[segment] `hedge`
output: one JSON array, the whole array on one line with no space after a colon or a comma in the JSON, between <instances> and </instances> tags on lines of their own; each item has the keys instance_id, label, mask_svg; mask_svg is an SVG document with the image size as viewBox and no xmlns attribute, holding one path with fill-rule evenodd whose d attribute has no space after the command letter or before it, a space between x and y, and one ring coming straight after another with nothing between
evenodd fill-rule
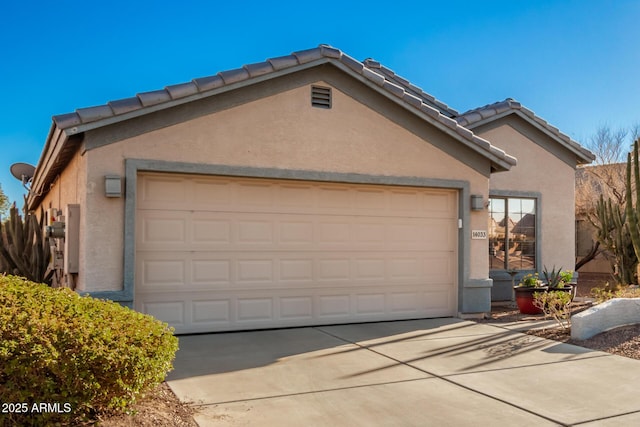
<instances>
[{"instance_id":1,"label":"hedge","mask_svg":"<svg viewBox=\"0 0 640 427\"><path fill-rule=\"evenodd\" d=\"M38 423L44 421L90 419L98 413L109 411L125 411L140 396L160 384L171 369L178 344L172 328L148 315L142 314L112 302L80 295L68 289L53 288L14 276L0 276L0 402L14 404L13 408L5 407L1 415L15 421Z\"/></svg>"}]
</instances>

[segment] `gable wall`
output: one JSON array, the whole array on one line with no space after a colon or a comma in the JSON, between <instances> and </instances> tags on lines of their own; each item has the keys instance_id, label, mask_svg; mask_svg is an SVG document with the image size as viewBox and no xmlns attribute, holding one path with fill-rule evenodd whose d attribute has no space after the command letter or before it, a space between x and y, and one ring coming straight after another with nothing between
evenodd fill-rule
<instances>
[{"instance_id":1,"label":"gable wall","mask_svg":"<svg viewBox=\"0 0 640 427\"><path fill-rule=\"evenodd\" d=\"M385 110L394 121L354 99L365 97L361 84L344 82L333 78L342 90L333 90L333 108L329 110L310 107L310 82L297 80L291 88L247 103L228 101L228 107L205 115L193 114L191 120L142 132L137 128L104 129L86 134L88 188L104 188L104 174L125 175L125 159L145 159L197 164L214 164L338 173L354 173L372 176L420 177L445 180L463 180L468 182L471 194L480 194L487 198L489 161L474 153L457 148L462 144L421 121L400 113L394 104L374 96L370 103L379 111ZM108 199L100 191L87 195L88 235L102 237L86 242L85 281L92 290L117 290L122 288L124 198ZM484 279L488 278L488 259L482 256L472 256L469 265L470 277ZM486 212L470 213L471 229L486 229ZM471 241L471 253L486 252L486 241ZM423 136L435 144L453 152L449 154L424 141ZM119 140L103 146L105 135ZM138 127L154 128L147 122L137 122ZM194 112L186 108L180 113L188 116ZM165 124L157 116L146 119ZM327 81L316 81L318 85L331 86ZM399 122L412 128L412 132L400 126ZM202 106L214 110L215 106Z\"/></svg>"},{"instance_id":2,"label":"gable wall","mask_svg":"<svg viewBox=\"0 0 640 427\"><path fill-rule=\"evenodd\" d=\"M554 267L573 270L575 257L575 208L574 204L575 184L575 157L541 132L533 128L520 118L511 115L497 121L488 126L478 128L473 131L518 159L518 164L509 171L493 174L490 180L490 191L519 192L533 192L541 194L541 229L539 233L541 257L538 261L539 270L546 265L549 269Z\"/></svg>"}]
</instances>

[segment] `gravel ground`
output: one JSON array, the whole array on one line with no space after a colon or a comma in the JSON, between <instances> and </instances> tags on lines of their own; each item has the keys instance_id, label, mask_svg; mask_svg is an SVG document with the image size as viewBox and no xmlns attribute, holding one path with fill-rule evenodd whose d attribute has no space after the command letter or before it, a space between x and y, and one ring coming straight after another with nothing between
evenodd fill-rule
<instances>
[{"instance_id":1,"label":"gravel ground","mask_svg":"<svg viewBox=\"0 0 640 427\"><path fill-rule=\"evenodd\" d=\"M527 332L528 334L558 341L572 344L596 350L640 360L640 324L624 326L604 332L586 340L572 340L570 336L570 331L557 327L542 329L534 329ZM478 320L478 322L506 323L518 321L541 320L545 319L543 315L521 315L518 310L505 305L498 305L492 307L491 319ZM573 303L573 315L590 307L590 303Z\"/></svg>"}]
</instances>

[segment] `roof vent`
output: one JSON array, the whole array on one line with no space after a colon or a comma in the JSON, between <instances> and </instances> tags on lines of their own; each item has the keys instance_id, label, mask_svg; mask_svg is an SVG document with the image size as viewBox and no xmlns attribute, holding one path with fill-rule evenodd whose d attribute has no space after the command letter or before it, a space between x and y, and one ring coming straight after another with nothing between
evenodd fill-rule
<instances>
[{"instance_id":1,"label":"roof vent","mask_svg":"<svg viewBox=\"0 0 640 427\"><path fill-rule=\"evenodd\" d=\"M311 86L311 105L314 107L321 108L330 109L332 105L331 88L315 86Z\"/></svg>"}]
</instances>

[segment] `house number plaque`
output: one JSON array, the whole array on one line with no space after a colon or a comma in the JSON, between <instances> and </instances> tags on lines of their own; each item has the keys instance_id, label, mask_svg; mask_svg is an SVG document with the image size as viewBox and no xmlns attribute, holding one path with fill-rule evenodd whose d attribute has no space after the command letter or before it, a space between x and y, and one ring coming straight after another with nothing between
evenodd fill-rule
<instances>
[{"instance_id":1,"label":"house number plaque","mask_svg":"<svg viewBox=\"0 0 640 427\"><path fill-rule=\"evenodd\" d=\"M472 230L471 234L471 238L475 240L482 240L487 238L487 231L485 230Z\"/></svg>"}]
</instances>

